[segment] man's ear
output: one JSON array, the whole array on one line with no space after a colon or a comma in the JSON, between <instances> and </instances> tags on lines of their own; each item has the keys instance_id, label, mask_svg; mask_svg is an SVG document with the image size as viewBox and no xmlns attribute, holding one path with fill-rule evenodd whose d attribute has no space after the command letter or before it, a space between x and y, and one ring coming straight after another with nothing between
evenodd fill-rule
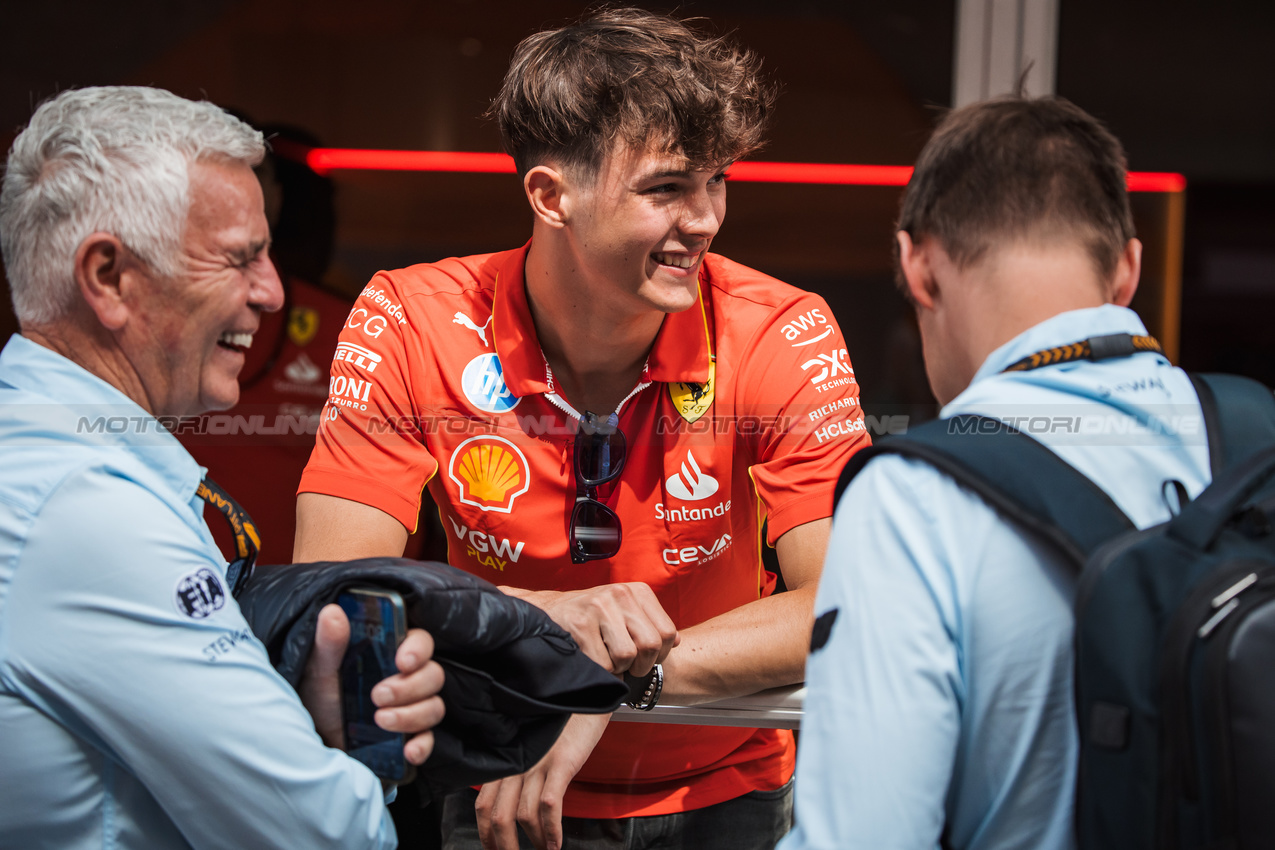
<instances>
[{"instance_id":1,"label":"man's ear","mask_svg":"<svg viewBox=\"0 0 1275 850\"><path fill-rule=\"evenodd\" d=\"M1140 277L1142 245L1139 239L1129 239L1120 255L1109 292L1111 302L1119 306L1128 307L1136 292Z\"/></svg>"},{"instance_id":2,"label":"man's ear","mask_svg":"<svg viewBox=\"0 0 1275 850\"><path fill-rule=\"evenodd\" d=\"M933 309L938 290L937 282L934 275L929 253L923 245L914 242L910 233L900 230L895 234L898 241L900 269L905 280L908 292L914 304L925 309Z\"/></svg>"},{"instance_id":3,"label":"man's ear","mask_svg":"<svg viewBox=\"0 0 1275 850\"><path fill-rule=\"evenodd\" d=\"M537 165L529 170L523 179L525 192L536 219L553 228L565 227L568 213L563 173L547 165Z\"/></svg>"},{"instance_id":4,"label":"man's ear","mask_svg":"<svg viewBox=\"0 0 1275 850\"><path fill-rule=\"evenodd\" d=\"M137 274L137 265L120 240L111 233L95 232L81 242L75 255L74 274L77 286L85 302L104 328L115 332L126 324L129 312L126 290L128 286L127 276Z\"/></svg>"}]
</instances>

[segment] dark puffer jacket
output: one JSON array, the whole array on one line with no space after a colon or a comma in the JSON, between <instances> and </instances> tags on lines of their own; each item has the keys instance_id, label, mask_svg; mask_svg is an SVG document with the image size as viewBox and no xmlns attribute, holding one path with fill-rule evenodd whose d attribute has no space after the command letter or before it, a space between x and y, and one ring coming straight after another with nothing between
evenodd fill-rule
<instances>
[{"instance_id":1,"label":"dark puffer jacket","mask_svg":"<svg viewBox=\"0 0 1275 850\"><path fill-rule=\"evenodd\" d=\"M429 630L435 642L435 658L446 671L442 695L447 712L436 728L434 752L416 773L435 792L464 787L527 771L550 749L571 713L604 713L614 710L629 694L623 682L587 658L570 636L537 607L505 594L489 583L447 565L396 558L371 558L352 561L258 567L238 600L249 626L265 645L274 666L295 688L299 683L312 647L319 610L349 587L370 586L399 592L404 599L409 627Z\"/></svg>"}]
</instances>

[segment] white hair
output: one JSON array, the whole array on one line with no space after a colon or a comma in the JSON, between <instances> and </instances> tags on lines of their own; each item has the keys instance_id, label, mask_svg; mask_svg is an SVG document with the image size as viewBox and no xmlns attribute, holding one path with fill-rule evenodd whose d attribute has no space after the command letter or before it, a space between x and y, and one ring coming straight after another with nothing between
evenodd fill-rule
<instances>
[{"instance_id":1,"label":"white hair","mask_svg":"<svg viewBox=\"0 0 1275 850\"><path fill-rule=\"evenodd\" d=\"M94 231L111 232L157 275L170 278L179 272L179 255L188 209L188 164L206 160L258 165L265 153L262 134L210 102L192 102L161 89L141 87L97 87L66 91L41 105L11 148L0 194L0 243L17 318L24 324L44 324L65 315L75 303L74 257L82 241Z\"/></svg>"}]
</instances>

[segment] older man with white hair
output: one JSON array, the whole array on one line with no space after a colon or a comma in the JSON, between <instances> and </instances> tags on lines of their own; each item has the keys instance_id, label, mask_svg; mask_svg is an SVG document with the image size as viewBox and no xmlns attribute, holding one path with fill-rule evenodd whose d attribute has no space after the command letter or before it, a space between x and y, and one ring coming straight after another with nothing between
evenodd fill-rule
<instances>
[{"instance_id":1,"label":"older man with white hair","mask_svg":"<svg viewBox=\"0 0 1275 850\"><path fill-rule=\"evenodd\" d=\"M12 147L0 197L0 240L21 331L0 352L0 676L0 847L116 848L391 847L396 843L381 784L368 768L344 754L334 682L349 628L336 606L325 611L302 700L273 669L232 598L235 582L204 524L200 468L163 426L177 417L233 406L238 397L237 377L263 312L280 309L284 295L268 255L269 233L253 167L265 153L261 135L210 103L194 103L157 89L118 87L69 91L42 105ZM441 718L441 675L428 633L413 629L398 653L399 672L374 690L380 726L408 734L406 757L420 764L433 746L429 728Z\"/></svg>"}]
</instances>

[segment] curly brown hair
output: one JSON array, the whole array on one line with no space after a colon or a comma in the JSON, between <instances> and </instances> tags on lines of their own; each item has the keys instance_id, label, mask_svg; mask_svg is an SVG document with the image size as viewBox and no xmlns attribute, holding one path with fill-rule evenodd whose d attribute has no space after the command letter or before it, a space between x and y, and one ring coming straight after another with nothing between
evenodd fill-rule
<instances>
[{"instance_id":1,"label":"curly brown hair","mask_svg":"<svg viewBox=\"0 0 1275 850\"><path fill-rule=\"evenodd\" d=\"M693 168L711 169L743 157L761 147L765 122L775 99L775 87L760 75L760 59L723 38L700 35L680 20L632 8L604 8L565 27L539 32L523 40L516 49L500 91L488 113L498 121L506 151L513 156L520 176L536 165L551 160L564 167L578 167L592 176L618 140L635 149L684 155Z\"/></svg>"}]
</instances>

